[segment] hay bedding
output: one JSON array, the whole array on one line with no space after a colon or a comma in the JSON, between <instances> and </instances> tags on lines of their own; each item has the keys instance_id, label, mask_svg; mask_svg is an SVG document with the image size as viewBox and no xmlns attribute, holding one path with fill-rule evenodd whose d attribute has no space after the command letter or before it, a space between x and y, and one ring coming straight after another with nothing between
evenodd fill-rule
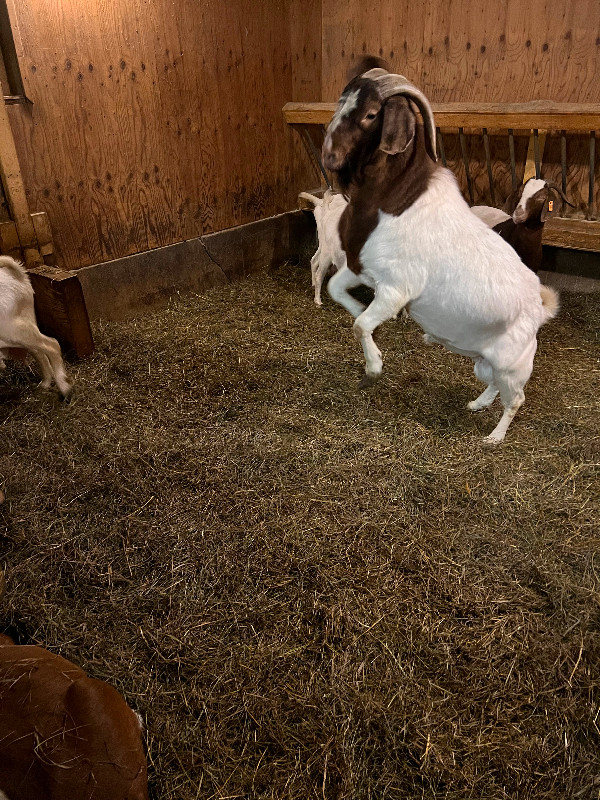
<instances>
[{"instance_id":1,"label":"hay bedding","mask_svg":"<svg viewBox=\"0 0 600 800\"><path fill-rule=\"evenodd\" d=\"M44 644L117 686L147 720L152 796L166 800L245 798L590 798L599 796L600 626L598 571L598 422L599 296L564 296L561 317L542 329L536 368L523 406L501 448L489 449L479 443L501 413L498 406L474 416L463 407L480 390L467 360L425 345L413 323L391 322L381 329L385 374L376 389L356 391L363 363L346 314L327 300L323 311L314 309L305 268L288 266L200 296L181 298L145 319L99 327L95 357L71 367L78 388L70 406L34 390L34 374L18 363L0 377L0 483L8 498L0 508L0 553L8 587L1 618L26 639Z\"/></svg>"}]
</instances>

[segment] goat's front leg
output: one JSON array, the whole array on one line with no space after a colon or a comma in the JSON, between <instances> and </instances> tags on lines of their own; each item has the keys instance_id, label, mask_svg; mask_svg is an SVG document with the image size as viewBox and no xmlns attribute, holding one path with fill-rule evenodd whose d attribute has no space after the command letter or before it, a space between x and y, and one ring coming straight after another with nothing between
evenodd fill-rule
<instances>
[{"instance_id":1,"label":"goat's front leg","mask_svg":"<svg viewBox=\"0 0 600 800\"><path fill-rule=\"evenodd\" d=\"M366 362L365 373L360 383L360 388L365 388L374 384L380 376L382 371L382 356L372 337L373 331L382 323L395 317L410 299L398 290L386 287L377 287L374 299L364 312L356 318L353 329L355 337L361 342Z\"/></svg>"}]
</instances>

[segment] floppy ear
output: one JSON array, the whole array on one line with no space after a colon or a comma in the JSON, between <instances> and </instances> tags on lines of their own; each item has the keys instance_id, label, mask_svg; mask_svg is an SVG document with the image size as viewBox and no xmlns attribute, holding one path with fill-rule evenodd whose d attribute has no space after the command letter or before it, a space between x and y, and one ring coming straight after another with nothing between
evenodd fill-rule
<instances>
[{"instance_id":1,"label":"floppy ear","mask_svg":"<svg viewBox=\"0 0 600 800\"><path fill-rule=\"evenodd\" d=\"M550 208L550 204L553 204L553 199L547 197L541 210L540 217L541 222L544 223L549 216L552 216L553 212Z\"/></svg>"},{"instance_id":2,"label":"floppy ear","mask_svg":"<svg viewBox=\"0 0 600 800\"><path fill-rule=\"evenodd\" d=\"M386 102L383 108L383 121L381 138L379 149L390 155L396 155L405 151L414 139L416 127L416 119L406 98L399 96L391 96Z\"/></svg>"},{"instance_id":3,"label":"floppy ear","mask_svg":"<svg viewBox=\"0 0 600 800\"><path fill-rule=\"evenodd\" d=\"M523 194L524 184L520 184L507 198L503 210L510 215L512 215L516 208Z\"/></svg>"},{"instance_id":4,"label":"floppy ear","mask_svg":"<svg viewBox=\"0 0 600 800\"><path fill-rule=\"evenodd\" d=\"M349 68L347 75L347 84L356 77L372 69L379 68L389 71L389 68L386 62L382 59L376 56L370 55L365 55L358 59L358 61Z\"/></svg>"}]
</instances>

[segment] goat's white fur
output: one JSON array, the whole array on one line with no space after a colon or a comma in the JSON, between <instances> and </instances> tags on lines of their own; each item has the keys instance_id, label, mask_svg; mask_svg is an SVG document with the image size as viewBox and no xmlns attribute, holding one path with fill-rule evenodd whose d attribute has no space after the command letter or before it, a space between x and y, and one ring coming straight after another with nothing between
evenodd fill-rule
<instances>
[{"instance_id":1,"label":"goat's white fur","mask_svg":"<svg viewBox=\"0 0 600 800\"><path fill-rule=\"evenodd\" d=\"M332 267L337 270L346 264L346 255L342 248L338 229L341 216L347 205L346 199L340 194L333 193L328 189L324 194L322 199L304 192L299 195L313 204L318 237L318 248L311 260L311 267L312 285L314 289L314 301L316 305L321 306L321 289L324 278L328 271Z\"/></svg>"},{"instance_id":2,"label":"goat's white fur","mask_svg":"<svg viewBox=\"0 0 600 800\"><path fill-rule=\"evenodd\" d=\"M510 215L499 209L489 206L471 206L471 211L489 227L492 228L510 218Z\"/></svg>"},{"instance_id":3,"label":"goat's white fur","mask_svg":"<svg viewBox=\"0 0 600 800\"><path fill-rule=\"evenodd\" d=\"M0 369L5 366L3 357L5 349L13 348L24 349L35 357L42 373L41 388L48 389L54 380L62 395L66 397L70 394L71 386L66 374L59 344L56 340L41 333L37 325L34 308L34 295L27 273L21 264L9 256L0 256Z\"/></svg>"},{"instance_id":4,"label":"goat's white fur","mask_svg":"<svg viewBox=\"0 0 600 800\"><path fill-rule=\"evenodd\" d=\"M515 216L520 212L524 214L526 211L526 202L535 194L539 191L543 190L547 185L546 181L542 179L530 178L524 185L522 194L512 216L514 221L516 222Z\"/></svg>"},{"instance_id":5,"label":"goat's white fur","mask_svg":"<svg viewBox=\"0 0 600 800\"><path fill-rule=\"evenodd\" d=\"M395 216L379 211L379 221L360 251L361 273L357 276L344 266L329 282L329 294L355 317L354 334L361 341L365 357L367 382L377 380L382 370L381 353L373 342L372 333L381 323L394 317L405 304L410 303L410 315L427 333L426 341L441 343L450 350L474 359L476 376L488 385L486 390L467 406L472 410L480 410L490 405L499 392L504 408L502 418L486 440L492 443L500 442L524 398L523 388L530 376L537 344L536 335L540 326L558 312L558 299L554 290L542 286L536 275L523 264L510 245L472 214L451 172L441 167L435 171L425 192L401 215ZM366 308L349 295L347 289L364 282L375 290L374 301Z\"/></svg>"},{"instance_id":6,"label":"goat's white fur","mask_svg":"<svg viewBox=\"0 0 600 800\"><path fill-rule=\"evenodd\" d=\"M328 133L330 134L337 128L344 116L348 115L356 108L359 94L359 89L349 92L342 105L341 103L336 110L328 126Z\"/></svg>"}]
</instances>

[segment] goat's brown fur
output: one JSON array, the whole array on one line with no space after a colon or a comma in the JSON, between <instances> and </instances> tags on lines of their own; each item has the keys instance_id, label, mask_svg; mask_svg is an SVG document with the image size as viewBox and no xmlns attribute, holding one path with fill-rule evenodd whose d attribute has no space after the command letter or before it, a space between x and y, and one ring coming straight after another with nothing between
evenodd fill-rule
<instances>
[{"instance_id":1,"label":"goat's brown fur","mask_svg":"<svg viewBox=\"0 0 600 800\"><path fill-rule=\"evenodd\" d=\"M89 678L78 666L40 647L15 645L8 636L0 636L0 793L4 791L10 800L131 800L148 800L146 760L141 739L141 724L137 716L114 688L105 682Z\"/></svg>"}]
</instances>

